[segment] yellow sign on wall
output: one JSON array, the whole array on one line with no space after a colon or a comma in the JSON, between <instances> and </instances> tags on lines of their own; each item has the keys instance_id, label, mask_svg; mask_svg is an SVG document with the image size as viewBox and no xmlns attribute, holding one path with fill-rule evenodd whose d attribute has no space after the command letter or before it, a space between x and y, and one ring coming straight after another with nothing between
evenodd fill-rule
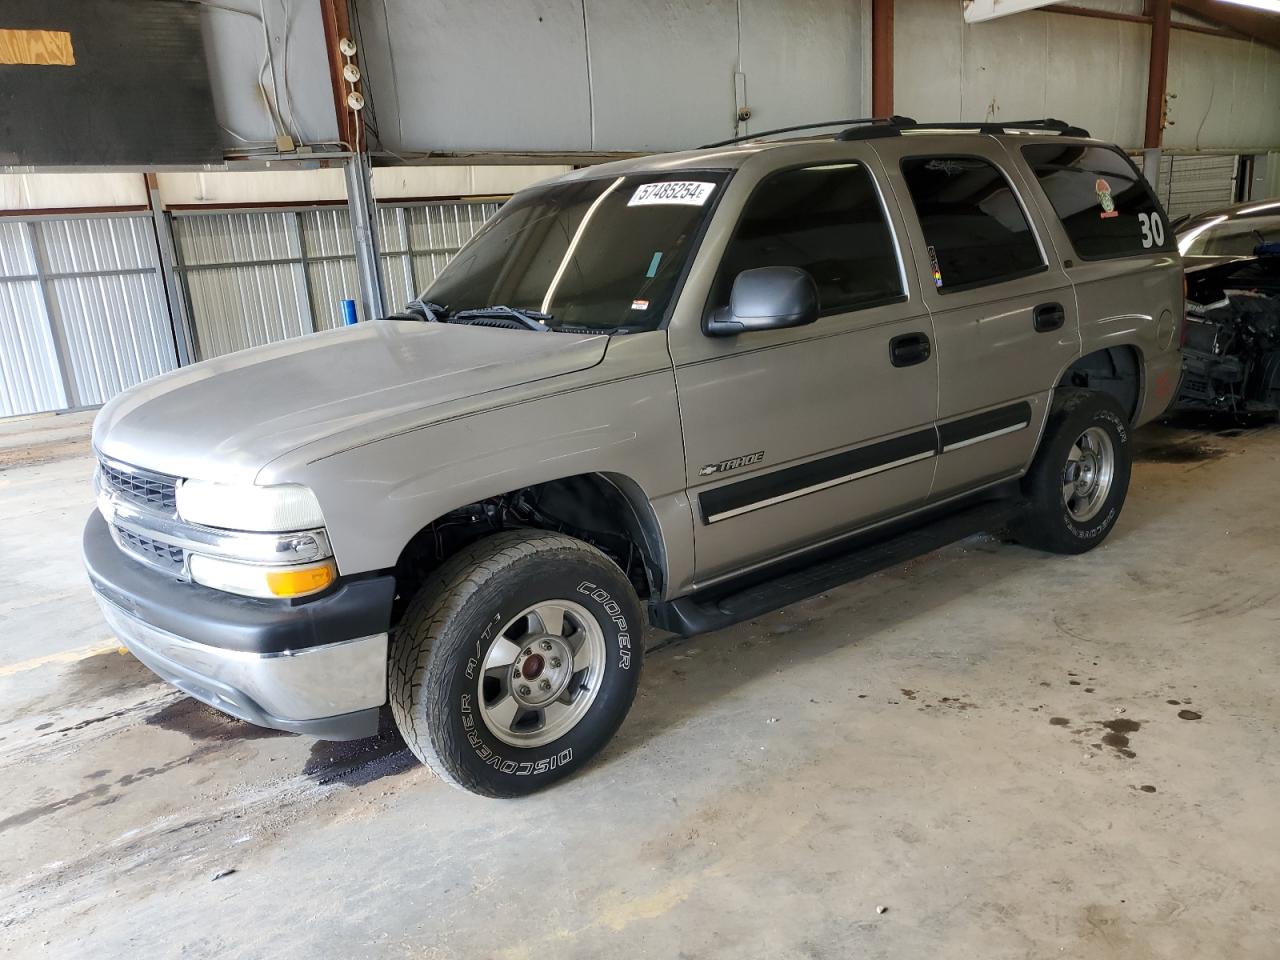
<instances>
[{"instance_id":1,"label":"yellow sign on wall","mask_svg":"<svg viewBox=\"0 0 1280 960\"><path fill-rule=\"evenodd\" d=\"M72 66L76 63L70 33L66 31L0 28L0 64L21 65Z\"/></svg>"}]
</instances>

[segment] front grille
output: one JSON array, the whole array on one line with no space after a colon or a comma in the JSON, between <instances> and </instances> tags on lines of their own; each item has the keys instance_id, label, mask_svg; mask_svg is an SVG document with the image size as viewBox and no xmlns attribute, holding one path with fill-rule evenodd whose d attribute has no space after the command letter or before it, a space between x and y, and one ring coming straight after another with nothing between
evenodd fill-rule
<instances>
[{"instance_id":1,"label":"front grille","mask_svg":"<svg viewBox=\"0 0 1280 960\"><path fill-rule=\"evenodd\" d=\"M171 515L176 512L176 478L141 470L124 465L102 460L100 464L101 477L105 486L126 501L148 509L159 510Z\"/></svg>"},{"instance_id":2,"label":"front grille","mask_svg":"<svg viewBox=\"0 0 1280 960\"><path fill-rule=\"evenodd\" d=\"M113 530L120 546L143 562L157 568L175 573L183 573L185 557L182 549L115 527Z\"/></svg>"}]
</instances>

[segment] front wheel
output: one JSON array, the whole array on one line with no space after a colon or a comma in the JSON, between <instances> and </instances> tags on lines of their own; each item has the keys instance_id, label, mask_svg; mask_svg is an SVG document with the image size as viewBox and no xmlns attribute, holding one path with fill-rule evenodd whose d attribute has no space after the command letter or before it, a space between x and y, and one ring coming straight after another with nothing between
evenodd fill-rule
<instances>
[{"instance_id":1,"label":"front wheel","mask_svg":"<svg viewBox=\"0 0 1280 960\"><path fill-rule=\"evenodd\" d=\"M606 744L623 720L635 696L643 653L642 612L634 591L622 571L602 553L582 541L550 532L522 529L482 539L452 558L418 591L395 633L389 679L390 700L397 725L412 751L447 782L486 796L515 797L539 790L586 764Z\"/></svg>"},{"instance_id":2,"label":"front wheel","mask_svg":"<svg viewBox=\"0 0 1280 960\"><path fill-rule=\"evenodd\" d=\"M1060 390L1055 398L1041 444L1024 484L1029 501L1027 511L1012 528L1017 540L1031 547L1066 554L1084 553L1101 543L1112 529L1125 500L1131 469L1130 428L1121 406L1107 394L1073 388Z\"/></svg>"}]
</instances>

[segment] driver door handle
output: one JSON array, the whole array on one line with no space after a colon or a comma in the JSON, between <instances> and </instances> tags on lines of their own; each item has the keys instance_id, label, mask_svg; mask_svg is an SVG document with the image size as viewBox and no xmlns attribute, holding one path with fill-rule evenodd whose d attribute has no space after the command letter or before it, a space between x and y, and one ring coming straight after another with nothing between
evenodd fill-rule
<instances>
[{"instance_id":1,"label":"driver door handle","mask_svg":"<svg viewBox=\"0 0 1280 960\"><path fill-rule=\"evenodd\" d=\"M896 367L905 367L921 363L929 359L931 352L931 342L926 334L917 332L897 336L891 339L889 343L891 364Z\"/></svg>"}]
</instances>

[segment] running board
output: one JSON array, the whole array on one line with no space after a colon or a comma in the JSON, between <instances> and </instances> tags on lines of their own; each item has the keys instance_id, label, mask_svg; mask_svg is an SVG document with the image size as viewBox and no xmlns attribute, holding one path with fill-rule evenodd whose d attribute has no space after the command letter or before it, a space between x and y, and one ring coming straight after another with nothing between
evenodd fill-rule
<instances>
[{"instance_id":1,"label":"running board","mask_svg":"<svg viewBox=\"0 0 1280 960\"><path fill-rule=\"evenodd\" d=\"M855 537L793 561L772 565L726 584L674 600L650 604L650 620L655 627L686 637L715 630L757 617L936 550L973 535L1003 529L1026 504L1020 497L983 501L932 520L917 520L909 525L900 524Z\"/></svg>"}]
</instances>

